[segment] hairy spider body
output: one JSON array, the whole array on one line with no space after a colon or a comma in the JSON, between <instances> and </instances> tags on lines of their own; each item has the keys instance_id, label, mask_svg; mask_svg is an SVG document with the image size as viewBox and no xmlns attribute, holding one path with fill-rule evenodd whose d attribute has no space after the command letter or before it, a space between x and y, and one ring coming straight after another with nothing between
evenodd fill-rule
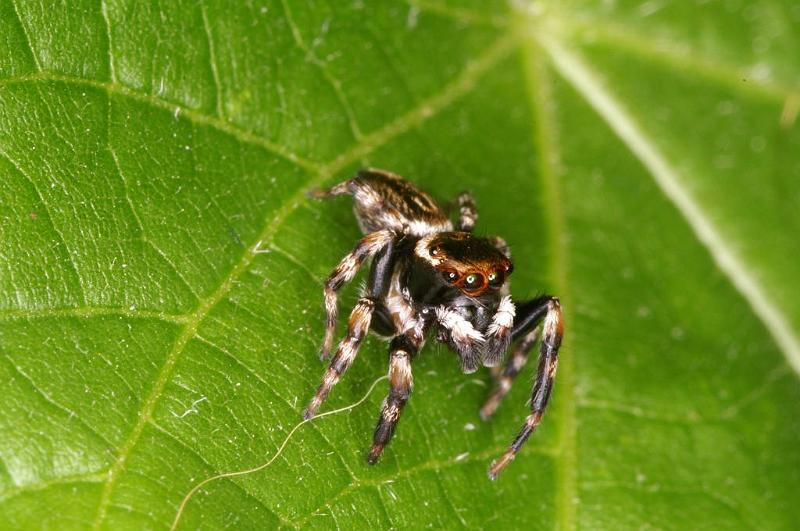
<instances>
[{"instance_id":1,"label":"hairy spider body","mask_svg":"<svg viewBox=\"0 0 800 531\"><path fill-rule=\"evenodd\" d=\"M510 296L508 276L514 271L507 244L499 237L482 238L471 234L478 215L471 194L463 193L457 198L458 220L454 225L445 209L428 194L398 176L382 170L369 169L329 189L310 191L310 197L325 198L346 194L353 195L355 216L364 236L332 272L324 284L326 328L320 356L328 359L333 344L337 314L337 291L354 277L362 264L371 259L370 277L349 317L347 331L336 350L316 392L303 416L311 419L355 357L361 342L369 330L389 339L389 393L383 404L367 460L374 465L390 440L413 387L411 363L430 334L458 354L463 373L474 372L480 365L496 367L511 345L515 345L504 367L494 370L495 387L480 412L482 419L489 420L526 362L530 350L541 336L540 356L531 399L531 410L523 427L506 452L490 466L489 477L493 479L510 462L541 420L552 390L563 329L560 304L556 297L546 296L515 303Z\"/></svg>"}]
</instances>

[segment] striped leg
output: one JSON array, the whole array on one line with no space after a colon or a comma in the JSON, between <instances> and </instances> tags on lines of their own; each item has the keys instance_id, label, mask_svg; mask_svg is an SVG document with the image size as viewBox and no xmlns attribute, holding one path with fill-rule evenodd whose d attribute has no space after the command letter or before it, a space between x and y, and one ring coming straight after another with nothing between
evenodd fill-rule
<instances>
[{"instance_id":1,"label":"striped leg","mask_svg":"<svg viewBox=\"0 0 800 531\"><path fill-rule=\"evenodd\" d=\"M457 225L457 230L467 232L472 232L473 229L478 217L476 205L472 196L469 192L462 192L457 199L457 204L459 208L459 219Z\"/></svg>"},{"instance_id":2,"label":"striped leg","mask_svg":"<svg viewBox=\"0 0 800 531\"><path fill-rule=\"evenodd\" d=\"M320 351L320 359L328 359L334 341L337 313L337 292L346 283L353 279L362 264L392 242L395 233L386 229L368 234L360 240L351 253L345 256L339 264L330 274L324 285L324 296L327 318L324 339Z\"/></svg>"},{"instance_id":3,"label":"striped leg","mask_svg":"<svg viewBox=\"0 0 800 531\"><path fill-rule=\"evenodd\" d=\"M488 239L492 245L496 248L507 257L510 258L511 256L510 248L507 243L506 240L498 236L489 236Z\"/></svg>"},{"instance_id":4,"label":"striped leg","mask_svg":"<svg viewBox=\"0 0 800 531\"><path fill-rule=\"evenodd\" d=\"M348 369L355 357L362 341L368 332L375 305L374 301L368 298L361 298L356 305L350 315L347 332L332 359L314 396L303 414L304 419L309 419L315 415L333 387L339 380L342 374Z\"/></svg>"},{"instance_id":5,"label":"striped leg","mask_svg":"<svg viewBox=\"0 0 800 531\"><path fill-rule=\"evenodd\" d=\"M339 183L328 189L315 188L307 191L306 196L313 199L325 199L341 195L353 193L353 184L352 180L348 180Z\"/></svg>"},{"instance_id":6,"label":"striped leg","mask_svg":"<svg viewBox=\"0 0 800 531\"><path fill-rule=\"evenodd\" d=\"M554 297L543 298L544 309L534 308L533 311L546 311L542 328L542 341L538 366L531 401L531 412L528 416L523 427L508 449L500 458L493 462L488 472L489 479L496 479L497 475L513 460L516 454L533 432L539 423L550 398L557 366L558 352L563 336L563 326L561 308L558 299Z\"/></svg>"},{"instance_id":7,"label":"striped leg","mask_svg":"<svg viewBox=\"0 0 800 531\"><path fill-rule=\"evenodd\" d=\"M493 367L499 364L508 348L511 341L511 334L514 322L514 318L516 310L510 295L506 295L502 299L494 315L485 335L485 342L482 354L483 362L483 366Z\"/></svg>"},{"instance_id":8,"label":"striped leg","mask_svg":"<svg viewBox=\"0 0 800 531\"><path fill-rule=\"evenodd\" d=\"M370 464L375 464L378 460L392 437L401 414L410 395L413 384L411 365L411 361L421 347L421 335L418 339L408 336L396 336L390 344L390 366L389 370L390 388L389 394L383 403L382 408L374 434L372 444L367 459Z\"/></svg>"},{"instance_id":9,"label":"striped leg","mask_svg":"<svg viewBox=\"0 0 800 531\"><path fill-rule=\"evenodd\" d=\"M494 390L480 410L480 415L483 421L487 421L492 417L505 396L510 390L515 379L527 362L530 350L535 345L539 332L538 328L530 332L517 343L514 348L502 371L495 378Z\"/></svg>"}]
</instances>

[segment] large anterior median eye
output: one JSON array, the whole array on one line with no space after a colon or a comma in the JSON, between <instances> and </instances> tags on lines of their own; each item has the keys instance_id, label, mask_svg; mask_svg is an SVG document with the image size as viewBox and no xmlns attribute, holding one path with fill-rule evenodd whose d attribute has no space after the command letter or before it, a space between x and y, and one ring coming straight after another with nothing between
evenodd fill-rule
<instances>
[{"instance_id":1,"label":"large anterior median eye","mask_svg":"<svg viewBox=\"0 0 800 531\"><path fill-rule=\"evenodd\" d=\"M481 274L476 273L472 273L467 275L464 281L464 287L468 290L473 290L480 287L483 283L483 278Z\"/></svg>"}]
</instances>

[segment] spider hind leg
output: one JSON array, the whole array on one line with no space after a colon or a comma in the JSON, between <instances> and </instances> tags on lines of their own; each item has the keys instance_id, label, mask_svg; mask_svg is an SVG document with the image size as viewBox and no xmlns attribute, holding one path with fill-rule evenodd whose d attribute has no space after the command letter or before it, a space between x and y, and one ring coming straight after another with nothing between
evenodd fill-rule
<instances>
[{"instance_id":1,"label":"spider hind leg","mask_svg":"<svg viewBox=\"0 0 800 531\"><path fill-rule=\"evenodd\" d=\"M315 415L333 387L347 370L355 358L361 344L369 329L371 320L375 307L375 303L372 299L363 297L358 302L351 313L346 334L340 343L332 359L314 396L311 400L307 408L303 413L304 419L309 419Z\"/></svg>"},{"instance_id":2,"label":"spider hind leg","mask_svg":"<svg viewBox=\"0 0 800 531\"><path fill-rule=\"evenodd\" d=\"M542 326L542 339L538 365L531 398L530 412L522 428L505 453L491 464L488 473L489 478L494 480L503 469L513 460L517 453L537 427L548 404L552 392L555 374L557 369L558 353L563 337L563 323L560 302L556 297L545 296L520 305L522 317L512 333L512 338L525 333L536 327L540 319L544 318Z\"/></svg>"},{"instance_id":3,"label":"spider hind leg","mask_svg":"<svg viewBox=\"0 0 800 531\"><path fill-rule=\"evenodd\" d=\"M345 256L338 265L330 274L324 284L324 297L326 313L326 322L324 338L320 350L320 358L324 360L328 358L333 345L337 316L338 292L345 284L353 279L363 263L391 245L395 237L394 232L387 230L383 230L368 234L360 240L351 253Z\"/></svg>"},{"instance_id":4,"label":"spider hind leg","mask_svg":"<svg viewBox=\"0 0 800 531\"><path fill-rule=\"evenodd\" d=\"M330 348L328 342L332 341L335 328L336 295L334 290L331 298L329 290L342 284L341 279L353 278L362 255L373 257L369 280L350 316L346 335L340 344L316 392L304 414L305 419L315 415L330 391L353 361L364 338L373 323L379 328L387 328L384 305L381 301L389 290L392 272L396 259L394 234L384 230L384 234L374 233L362 239L353 252L345 258L326 283L326 306L328 313L325 342L323 346L323 353ZM337 273L343 264L347 265L342 271ZM329 286L330 279L334 279L333 283Z\"/></svg>"},{"instance_id":5,"label":"spider hind leg","mask_svg":"<svg viewBox=\"0 0 800 531\"><path fill-rule=\"evenodd\" d=\"M480 410L480 416L482 420L486 421L490 420L504 398L511 389L513 382L527 362L530 351L535 344L539 333L539 329L535 328L519 341L514 347L511 354L502 370L497 372L494 378L494 389Z\"/></svg>"},{"instance_id":6,"label":"spider hind leg","mask_svg":"<svg viewBox=\"0 0 800 531\"><path fill-rule=\"evenodd\" d=\"M464 191L456 198L456 203L459 213L458 221L456 227L457 231L472 232L478 217L477 209L472 193Z\"/></svg>"}]
</instances>

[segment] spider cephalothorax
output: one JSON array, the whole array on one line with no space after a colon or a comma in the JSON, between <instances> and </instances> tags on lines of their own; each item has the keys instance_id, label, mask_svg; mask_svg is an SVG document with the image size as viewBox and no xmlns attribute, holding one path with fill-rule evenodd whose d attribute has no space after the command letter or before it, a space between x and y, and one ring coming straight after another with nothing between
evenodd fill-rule
<instances>
[{"instance_id":1,"label":"spider cephalothorax","mask_svg":"<svg viewBox=\"0 0 800 531\"><path fill-rule=\"evenodd\" d=\"M510 259L498 249L496 245L487 239L476 237L467 232L443 232L424 237L418 240L414 249L416 257L438 272L448 285L456 287L466 296L479 297L488 292L497 291L505 285L506 276L510 274L513 268Z\"/></svg>"},{"instance_id":2,"label":"spider cephalothorax","mask_svg":"<svg viewBox=\"0 0 800 531\"><path fill-rule=\"evenodd\" d=\"M381 170L363 170L354 178L323 191L312 191L311 196L319 198L348 194L354 196L354 212L365 236L334 270L325 283L326 330L321 351L322 359L328 358L333 344L337 311L337 292L347 282L351 281L363 263L371 259L370 276L359 300L350 315L346 335L340 343L304 416L311 418L352 362L364 337L369 330L390 338L389 367L390 392L384 402L368 457L369 463L375 463L390 440L412 388L411 362L431 333L458 354L463 372L473 372L481 365L494 367L501 362L510 345L515 344L503 368L493 371L495 388L479 412L484 420L490 418L527 360L529 352L541 334L540 356L531 401L531 410L522 429L504 455L491 465L488 476L493 479L510 462L539 423L550 397L563 330L558 298L546 296L515 303L509 293L509 276L514 270L505 241L498 237L483 238L471 234L477 217L474 201L467 192L457 198L458 220L454 226L447 213L432 197L398 176Z\"/></svg>"}]
</instances>

